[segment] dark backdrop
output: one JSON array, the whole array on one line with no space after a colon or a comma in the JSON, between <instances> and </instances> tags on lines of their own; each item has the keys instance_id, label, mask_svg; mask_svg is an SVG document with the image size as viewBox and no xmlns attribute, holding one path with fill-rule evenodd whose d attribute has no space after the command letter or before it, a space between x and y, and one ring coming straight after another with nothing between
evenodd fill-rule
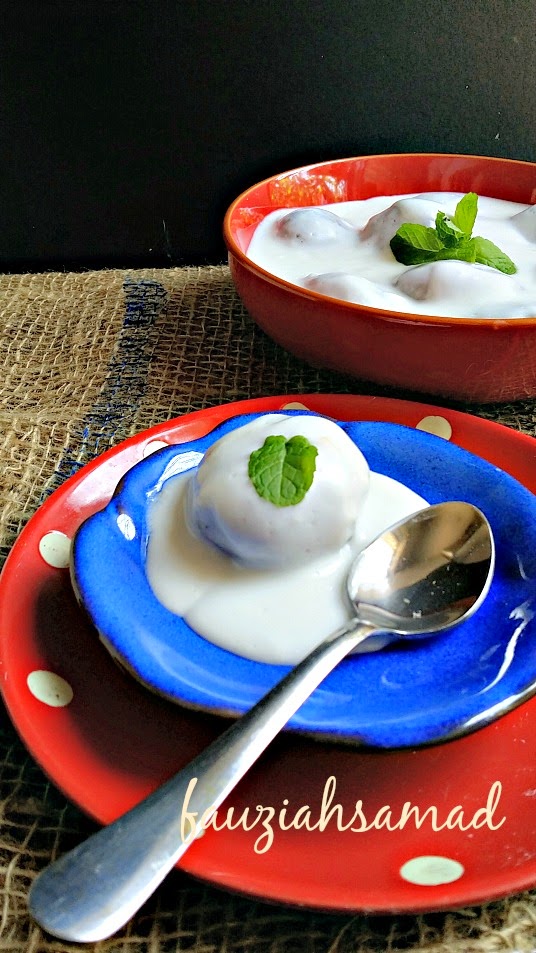
<instances>
[{"instance_id":1,"label":"dark backdrop","mask_svg":"<svg viewBox=\"0 0 536 953\"><path fill-rule=\"evenodd\" d=\"M392 151L456 151L536 160L535 0L209 0L41 0L37 2L0 0L0 269L215 262L225 258L220 226L225 207L236 194L262 177L307 162L334 157Z\"/></svg>"}]
</instances>

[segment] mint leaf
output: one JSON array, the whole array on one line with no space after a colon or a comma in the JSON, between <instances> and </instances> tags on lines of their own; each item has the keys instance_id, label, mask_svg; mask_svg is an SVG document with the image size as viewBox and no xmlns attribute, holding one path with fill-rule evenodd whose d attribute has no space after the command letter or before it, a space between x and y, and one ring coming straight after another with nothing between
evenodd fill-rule
<instances>
[{"instance_id":1,"label":"mint leaf","mask_svg":"<svg viewBox=\"0 0 536 953\"><path fill-rule=\"evenodd\" d=\"M438 254L436 260L459 260L471 263L476 263L476 248L473 243L474 239L465 239L452 247L444 247Z\"/></svg>"},{"instance_id":2,"label":"mint leaf","mask_svg":"<svg viewBox=\"0 0 536 953\"><path fill-rule=\"evenodd\" d=\"M406 223L399 228L391 240L390 246L396 260L405 265L416 265L443 260L459 260L471 263L481 263L507 274L514 274L517 270L513 261L492 242L482 237L471 237L477 213L478 197L476 193L470 191L459 201L452 219L440 210L436 213L435 229L418 224Z\"/></svg>"},{"instance_id":3,"label":"mint leaf","mask_svg":"<svg viewBox=\"0 0 536 953\"><path fill-rule=\"evenodd\" d=\"M406 265L419 264L424 262L437 260L437 253L442 250L443 245L434 229L418 224L404 224L398 230L390 242L390 246L396 259Z\"/></svg>"},{"instance_id":4,"label":"mint leaf","mask_svg":"<svg viewBox=\"0 0 536 953\"><path fill-rule=\"evenodd\" d=\"M262 447L252 452L249 459L248 474L259 496L279 507L294 505L302 501L313 482L316 465L317 448L304 437L297 435L289 439L281 435L267 437Z\"/></svg>"},{"instance_id":5,"label":"mint leaf","mask_svg":"<svg viewBox=\"0 0 536 953\"><path fill-rule=\"evenodd\" d=\"M467 238L471 237L472 231L476 220L478 204L478 197L476 193L470 192L465 195L457 204L452 220L455 225Z\"/></svg>"},{"instance_id":6,"label":"mint leaf","mask_svg":"<svg viewBox=\"0 0 536 953\"><path fill-rule=\"evenodd\" d=\"M470 241L475 250L475 261L482 264L492 267L506 274L510 275L516 273L517 269L514 263L507 254L501 251L494 243L487 239L480 237L475 237Z\"/></svg>"},{"instance_id":7,"label":"mint leaf","mask_svg":"<svg viewBox=\"0 0 536 953\"><path fill-rule=\"evenodd\" d=\"M452 220L448 218L444 212L438 211L436 218L435 227L437 235L439 239L445 247L455 247L458 242L466 237L465 233L459 229Z\"/></svg>"}]
</instances>

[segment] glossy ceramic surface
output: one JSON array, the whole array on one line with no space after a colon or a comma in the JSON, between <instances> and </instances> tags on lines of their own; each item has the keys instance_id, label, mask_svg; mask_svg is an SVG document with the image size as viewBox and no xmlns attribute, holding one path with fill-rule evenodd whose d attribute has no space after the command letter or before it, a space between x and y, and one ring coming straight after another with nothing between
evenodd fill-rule
<instances>
[{"instance_id":1,"label":"glossy ceramic surface","mask_svg":"<svg viewBox=\"0 0 536 953\"><path fill-rule=\"evenodd\" d=\"M315 734L382 747L413 746L442 739L479 727L536 691L536 664L524 631L530 623L536 560L536 498L509 475L437 436L392 424L355 422L341 426L362 451L372 470L401 481L430 503L462 498L478 506L490 521L496 542L497 564L490 593L476 615L443 636L344 659L290 720L289 727ZM169 699L221 714L240 714L252 706L279 680L287 668L254 662L224 650L197 635L183 619L167 610L155 597L146 578L145 557L148 541L148 511L167 481L194 467L211 444L228 432L251 421L252 415L234 417L201 439L163 450L138 464L125 477L108 507L85 523L75 538L73 554L74 579L81 601L112 652L143 684Z\"/></svg>"},{"instance_id":2,"label":"glossy ceramic surface","mask_svg":"<svg viewBox=\"0 0 536 953\"><path fill-rule=\"evenodd\" d=\"M330 298L275 277L249 260L246 252L255 227L274 208L314 205L386 195L426 191L475 191L480 194L530 204L536 202L536 164L506 159L442 154L404 154L359 157L321 163L277 175L250 188L232 203L225 218L224 231L232 276L245 307L258 324L279 344L310 363L348 373L356 377L415 391L472 400L499 401L536 395L536 319L486 319L450 318L394 313Z\"/></svg>"},{"instance_id":3,"label":"glossy ceramic surface","mask_svg":"<svg viewBox=\"0 0 536 953\"><path fill-rule=\"evenodd\" d=\"M413 750L371 751L309 740L290 732L279 738L228 800L238 814L259 804L274 809L273 842L262 854L254 850L260 828L210 831L185 854L180 867L196 877L255 897L335 911L412 912L465 906L536 885L534 793L536 789L536 697L491 724L454 742ZM442 425L455 442L506 471L536 493L536 440L482 419L422 403L340 395L295 395L218 406L168 422L136 436L87 465L55 492L31 519L13 548L0 579L0 656L3 698L23 740L54 783L85 811L104 824L112 820L185 765L222 731L225 722L162 700L122 673L106 652L74 599L68 571L69 541L83 521L106 505L122 475L159 445L199 439L225 419L236 414L281 409L298 400L312 410L340 419L385 421L414 427ZM306 804L317 818L328 779L334 779L333 806L340 804L346 820L351 819L358 799L372 827L356 832L338 829L334 817L324 831L282 827L278 812L286 806L290 820ZM387 828L385 805L391 805L394 821L407 801L424 811L435 805L440 829L426 819L420 827L410 821L403 829ZM487 806L492 790L500 799L480 827L444 823L464 810L467 823Z\"/></svg>"}]
</instances>

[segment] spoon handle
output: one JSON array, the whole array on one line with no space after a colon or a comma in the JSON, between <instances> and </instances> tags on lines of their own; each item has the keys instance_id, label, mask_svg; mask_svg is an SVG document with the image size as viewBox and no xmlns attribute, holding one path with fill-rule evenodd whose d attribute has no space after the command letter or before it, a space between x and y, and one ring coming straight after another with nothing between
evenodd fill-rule
<instances>
[{"instance_id":1,"label":"spoon handle","mask_svg":"<svg viewBox=\"0 0 536 953\"><path fill-rule=\"evenodd\" d=\"M52 864L37 877L30 892L29 907L31 915L46 931L61 939L82 942L96 941L109 937L127 922L153 892L188 848L207 821L290 718L342 658L377 630L354 619L325 640L291 671L262 699L170 780L113 823L103 828Z\"/></svg>"}]
</instances>

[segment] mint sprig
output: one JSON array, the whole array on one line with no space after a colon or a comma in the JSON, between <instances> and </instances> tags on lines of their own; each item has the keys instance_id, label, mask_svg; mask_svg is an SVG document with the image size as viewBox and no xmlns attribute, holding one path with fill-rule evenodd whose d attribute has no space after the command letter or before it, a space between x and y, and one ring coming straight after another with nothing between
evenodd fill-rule
<instances>
[{"instance_id":1,"label":"mint sprig","mask_svg":"<svg viewBox=\"0 0 536 953\"><path fill-rule=\"evenodd\" d=\"M441 211L437 212L434 228L418 224L404 224L397 231L390 243L391 250L398 261L406 265L415 265L444 260L458 260L486 265L507 274L514 274L518 270L510 257L489 240L478 236L471 237L477 214L478 198L477 193L469 192L458 203L454 214L451 218Z\"/></svg>"},{"instance_id":2,"label":"mint sprig","mask_svg":"<svg viewBox=\"0 0 536 953\"><path fill-rule=\"evenodd\" d=\"M251 453L248 465L248 474L259 496L279 507L295 505L303 500L313 481L316 465L317 448L304 437L297 435L288 439L281 435L267 437L262 447Z\"/></svg>"}]
</instances>

